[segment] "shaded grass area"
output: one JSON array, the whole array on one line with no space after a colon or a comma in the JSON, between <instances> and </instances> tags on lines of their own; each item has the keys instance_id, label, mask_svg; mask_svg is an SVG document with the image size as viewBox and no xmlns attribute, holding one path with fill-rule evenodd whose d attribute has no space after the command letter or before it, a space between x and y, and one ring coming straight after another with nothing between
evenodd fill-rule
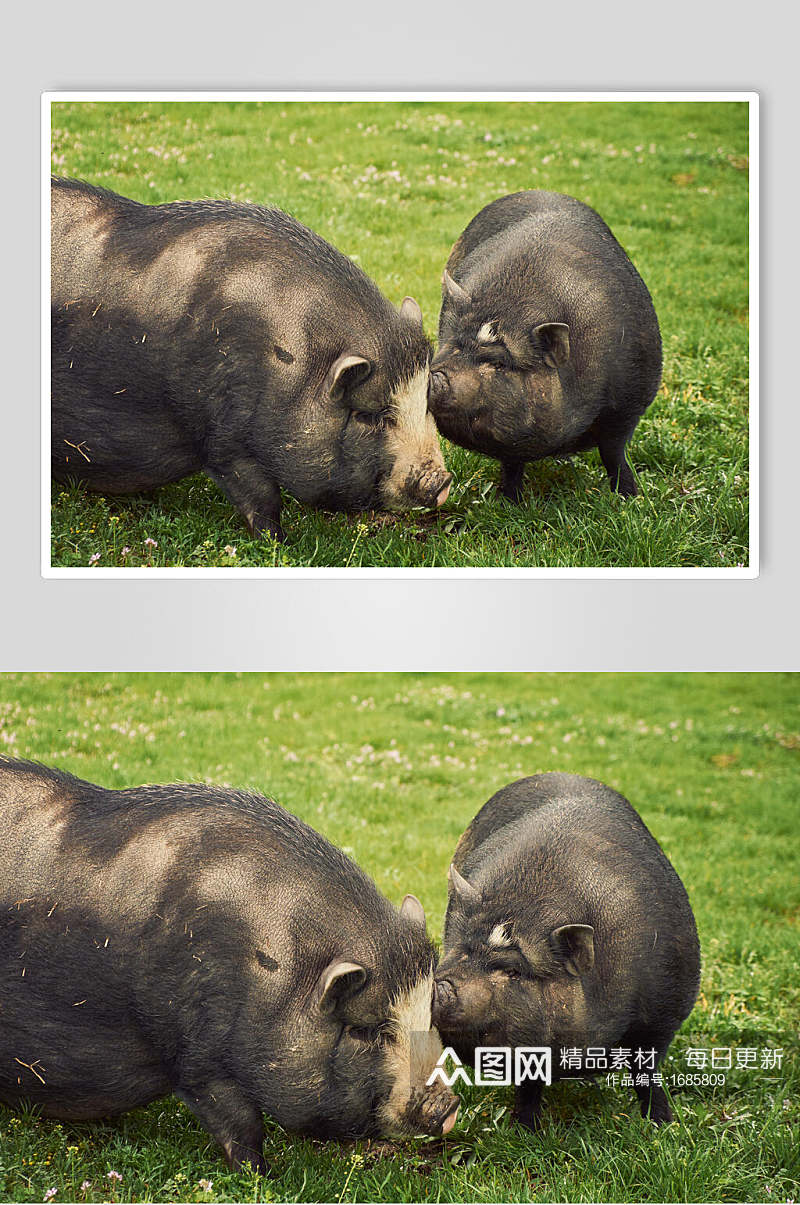
<instances>
[{"instance_id":1,"label":"shaded grass area","mask_svg":"<svg viewBox=\"0 0 800 1205\"><path fill-rule=\"evenodd\" d=\"M688 887L704 952L700 997L671 1047L665 1071L685 1074L689 1048L782 1049L782 1067L731 1070L723 1087L689 1083L671 1090L677 1123L655 1131L641 1120L632 1092L603 1083L563 1083L546 1092L543 1132L533 1137L510 1124L510 1091L465 1089L457 1128L445 1139L343 1144L297 1139L268 1121L268 1181L228 1172L209 1137L173 1098L110 1121L66 1125L0 1106L0 1200L39 1201L54 1187L56 1200L796 1201L800 1081L798 1073L800 1006L797 929L800 912L797 815L800 720L796 675L113 675L8 675L0 679L0 741L7 754L38 758L112 787L177 780L210 781L267 792L353 855L396 905L409 890L424 902L432 935L439 940L446 897L446 870L458 837L490 793L519 776L556 769L596 776L628 795Z\"/></svg>"},{"instance_id":2,"label":"shaded grass area","mask_svg":"<svg viewBox=\"0 0 800 1205\"><path fill-rule=\"evenodd\" d=\"M354 258L396 304L409 292L421 302L429 335L436 336L441 274L452 244L475 213L495 197L524 188L549 188L577 196L599 210L627 250L650 288L661 324L665 361L663 386L634 434L630 454L643 494L625 502L610 492L596 451L528 467L523 502L516 507L496 497L498 465L444 442L445 459L457 482L440 514L329 516L285 498L286 545L250 539L242 521L210 479L196 476L137 499L94 498L78 486L53 486L53 566L411 566L736 566L748 562L748 157L746 104L729 102L456 102L62 103L53 106L52 168L60 174L81 177L149 203L217 195L285 208Z\"/></svg>"}]
</instances>

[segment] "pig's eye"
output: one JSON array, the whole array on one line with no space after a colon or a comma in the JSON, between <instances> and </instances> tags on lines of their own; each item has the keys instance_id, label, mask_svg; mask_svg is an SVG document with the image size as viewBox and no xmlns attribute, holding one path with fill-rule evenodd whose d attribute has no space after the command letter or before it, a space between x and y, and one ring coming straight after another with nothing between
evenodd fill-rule
<instances>
[{"instance_id":1,"label":"pig's eye","mask_svg":"<svg viewBox=\"0 0 800 1205\"><path fill-rule=\"evenodd\" d=\"M384 1026L379 1025L372 1027L366 1027L348 1026L346 1030L348 1036L354 1040L361 1043L371 1045L386 1045L393 1041L391 1029Z\"/></svg>"},{"instance_id":2,"label":"pig's eye","mask_svg":"<svg viewBox=\"0 0 800 1205\"><path fill-rule=\"evenodd\" d=\"M358 423L376 430L382 430L395 425L394 421L388 409L375 412L367 411L357 411L353 412L353 417Z\"/></svg>"},{"instance_id":3,"label":"pig's eye","mask_svg":"<svg viewBox=\"0 0 800 1205\"><path fill-rule=\"evenodd\" d=\"M522 976L521 970L517 967L506 964L498 964L491 968L495 972L505 975L509 980L519 980Z\"/></svg>"},{"instance_id":4,"label":"pig's eye","mask_svg":"<svg viewBox=\"0 0 800 1205\"><path fill-rule=\"evenodd\" d=\"M478 362L482 365L488 365L495 369L500 371L511 368L513 364L510 354L507 349L502 343L498 343L484 349L478 356Z\"/></svg>"},{"instance_id":5,"label":"pig's eye","mask_svg":"<svg viewBox=\"0 0 800 1205\"><path fill-rule=\"evenodd\" d=\"M365 1027L347 1026L347 1032L348 1036L357 1041L364 1043L371 1044L379 1040L381 1030L377 1027Z\"/></svg>"}]
</instances>

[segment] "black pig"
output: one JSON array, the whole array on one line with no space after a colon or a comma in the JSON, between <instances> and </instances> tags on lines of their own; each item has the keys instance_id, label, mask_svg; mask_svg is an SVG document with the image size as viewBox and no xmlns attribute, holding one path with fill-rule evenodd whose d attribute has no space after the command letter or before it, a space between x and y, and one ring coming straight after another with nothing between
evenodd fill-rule
<instances>
[{"instance_id":1,"label":"black pig","mask_svg":"<svg viewBox=\"0 0 800 1205\"><path fill-rule=\"evenodd\" d=\"M280 539L280 488L311 505L333 509L402 508L442 503L450 485L427 401L430 349L417 302L407 297L398 312L354 263L317 235L281 211L221 200L145 205L75 180L52 180L52 471L57 480L79 477L91 489L112 494L146 491L202 469L217 482L256 535L267 531Z\"/></svg>"},{"instance_id":2,"label":"black pig","mask_svg":"<svg viewBox=\"0 0 800 1205\"><path fill-rule=\"evenodd\" d=\"M475 1046L550 1046L554 1079L559 1077L560 1048L599 1047L656 1050L659 1063L679 1025L691 1012L699 985L699 946L693 914L683 885L662 851L626 798L595 780L551 772L522 779L497 792L482 808L459 841L451 868L442 962L437 969L434 1020L445 1044L471 1062ZM516 1088L516 1115L524 1125L535 1129L540 1115L541 1080L526 1080ZM665 1092L651 1082L635 1088L643 1114L660 1123L672 1120Z\"/></svg>"},{"instance_id":3,"label":"black pig","mask_svg":"<svg viewBox=\"0 0 800 1205\"><path fill-rule=\"evenodd\" d=\"M444 273L438 349L432 367L429 402L441 432L455 443L498 459L502 465L501 491L512 500L519 500L525 463L597 446L612 486L624 495L636 494L636 482L625 458L626 443L659 387L662 361L659 326L648 290L625 252L597 212L570 196L534 189L499 198L480 211L455 243Z\"/></svg>"},{"instance_id":4,"label":"black pig","mask_svg":"<svg viewBox=\"0 0 800 1205\"><path fill-rule=\"evenodd\" d=\"M232 1167L248 1160L264 1173L262 1109L288 1129L325 1137L396 1131L442 1133L453 1125L458 1100L442 1085L425 1086L443 1047L431 1023L434 957L420 903L409 895L398 912L358 867L324 838L268 798L200 785L147 786L114 792L29 762L0 761L0 1101L34 1101L48 1117L86 1119L116 1114L174 1092L220 1144Z\"/></svg>"}]
</instances>

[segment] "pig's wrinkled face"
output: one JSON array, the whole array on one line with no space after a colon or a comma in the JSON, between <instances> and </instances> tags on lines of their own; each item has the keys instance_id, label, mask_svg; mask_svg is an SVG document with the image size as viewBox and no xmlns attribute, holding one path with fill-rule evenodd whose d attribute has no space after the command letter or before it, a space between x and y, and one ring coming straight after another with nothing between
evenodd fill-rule
<instances>
[{"instance_id":1,"label":"pig's wrinkled face","mask_svg":"<svg viewBox=\"0 0 800 1205\"><path fill-rule=\"evenodd\" d=\"M588 926L543 927L540 935L522 934L506 906L478 905L472 913L461 910L452 898L447 928L446 955L437 968L433 1018L445 1044L454 1047L460 1057L471 1061L476 1045L538 1045L579 1044L587 1014L582 976L590 971L594 953L587 946L592 934Z\"/></svg>"},{"instance_id":2,"label":"pig's wrinkled face","mask_svg":"<svg viewBox=\"0 0 800 1205\"><path fill-rule=\"evenodd\" d=\"M389 466L387 474L379 485L383 505L389 510L401 510L416 505L440 506L447 499L452 477L445 469L434 419L428 408L429 369L427 365L395 388L387 415L384 435Z\"/></svg>"},{"instance_id":3,"label":"pig's wrinkled face","mask_svg":"<svg viewBox=\"0 0 800 1205\"><path fill-rule=\"evenodd\" d=\"M428 408L430 346L422 332L421 323L402 320L394 342L387 337L383 347L342 354L332 365L300 431L288 430L285 446L286 486L303 501L336 510L381 509L400 511L419 506L439 507L448 496L452 477L445 467L435 422Z\"/></svg>"},{"instance_id":4,"label":"pig's wrinkled face","mask_svg":"<svg viewBox=\"0 0 800 1205\"><path fill-rule=\"evenodd\" d=\"M439 507L448 496L451 478L445 467L434 420L428 409L429 366L427 361L410 375L391 382L377 365L371 367L367 378L349 385L338 402L341 426L339 460L347 470L331 482L334 487L341 486L343 500L349 508L357 496L357 506L400 511L417 506Z\"/></svg>"},{"instance_id":5,"label":"pig's wrinkled face","mask_svg":"<svg viewBox=\"0 0 800 1205\"><path fill-rule=\"evenodd\" d=\"M558 442L563 425L563 394L559 367L567 362L569 351L562 324L544 323L523 332L510 332L497 320L484 321L472 313L461 316L450 337L443 338L431 367L429 405L440 431L455 444L499 458L533 458Z\"/></svg>"},{"instance_id":6,"label":"pig's wrinkled face","mask_svg":"<svg viewBox=\"0 0 800 1205\"><path fill-rule=\"evenodd\" d=\"M290 1128L322 1137L392 1134L446 1134L455 1122L459 1099L437 1078L431 1086L426 1085L443 1050L439 1035L432 1026L433 958L430 954L426 971L391 997L380 985L386 974L360 964L338 963L343 972L313 1008L302 1016L283 1061L283 1081L291 1087L279 1120Z\"/></svg>"}]
</instances>

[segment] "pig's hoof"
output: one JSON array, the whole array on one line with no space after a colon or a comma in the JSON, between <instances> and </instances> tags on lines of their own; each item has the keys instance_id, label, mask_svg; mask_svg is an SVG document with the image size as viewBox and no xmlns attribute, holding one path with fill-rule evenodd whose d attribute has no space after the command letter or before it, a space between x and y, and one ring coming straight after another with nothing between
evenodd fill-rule
<instances>
[{"instance_id":1,"label":"pig's hoof","mask_svg":"<svg viewBox=\"0 0 800 1205\"><path fill-rule=\"evenodd\" d=\"M513 503L519 503L522 497L525 464L517 462L501 462L501 474L499 486L499 494Z\"/></svg>"},{"instance_id":2,"label":"pig's hoof","mask_svg":"<svg viewBox=\"0 0 800 1205\"><path fill-rule=\"evenodd\" d=\"M513 1120L518 1124L532 1133L537 1133L541 1128L541 1121L539 1113L532 1109L525 1109L523 1110L515 1110L512 1115Z\"/></svg>"},{"instance_id":3,"label":"pig's hoof","mask_svg":"<svg viewBox=\"0 0 800 1205\"><path fill-rule=\"evenodd\" d=\"M613 491L624 497L635 497L638 493L638 488L634 477L629 467L625 465L619 471L617 475L609 477L610 484Z\"/></svg>"},{"instance_id":4,"label":"pig's hoof","mask_svg":"<svg viewBox=\"0 0 800 1205\"><path fill-rule=\"evenodd\" d=\"M649 1120L656 1125L668 1124L673 1121L673 1115L665 1093L654 1090L649 1098L640 1099L640 1106L642 1114L645 1120Z\"/></svg>"},{"instance_id":5,"label":"pig's hoof","mask_svg":"<svg viewBox=\"0 0 800 1205\"><path fill-rule=\"evenodd\" d=\"M249 1151L246 1152L242 1151L239 1156L234 1158L231 1165L234 1170L240 1170L244 1172L250 1171L259 1176L266 1177L268 1171L266 1162L262 1154Z\"/></svg>"},{"instance_id":6,"label":"pig's hoof","mask_svg":"<svg viewBox=\"0 0 800 1205\"><path fill-rule=\"evenodd\" d=\"M254 537L259 538L273 539L280 544L285 541L285 533L282 527L279 523L269 520L259 521L252 524L251 531Z\"/></svg>"},{"instance_id":7,"label":"pig's hoof","mask_svg":"<svg viewBox=\"0 0 800 1205\"><path fill-rule=\"evenodd\" d=\"M260 1176L267 1176L267 1165L262 1153L234 1140L223 1143L223 1151L229 1167L235 1171L245 1171L249 1169L254 1173Z\"/></svg>"},{"instance_id":8,"label":"pig's hoof","mask_svg":"<svg viewBox=\"0 0 800 1205\"><path fill-rule=\"evenodd\" d=\"M498 495L517 505L522 499L523 492L521 484L507 485L501 482L498 488Z\"/></svg>"}]
</instances>

